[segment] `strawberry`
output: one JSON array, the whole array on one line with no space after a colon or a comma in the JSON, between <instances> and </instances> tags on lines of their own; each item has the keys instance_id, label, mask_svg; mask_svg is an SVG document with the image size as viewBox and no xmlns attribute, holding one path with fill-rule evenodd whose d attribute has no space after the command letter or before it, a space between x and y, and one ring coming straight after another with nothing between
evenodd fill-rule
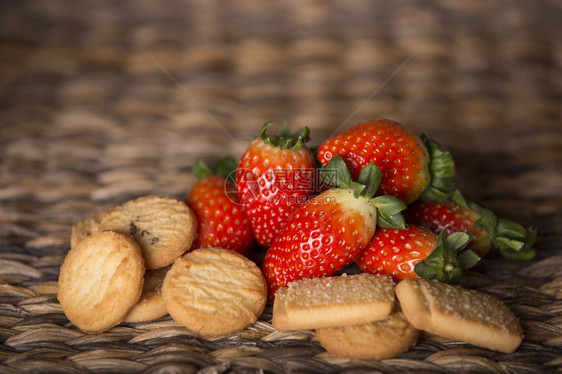
<instances>
[{"instance_id":1,"label":"strawberry","mask_svg":"<svg viewBox=\"0 0 562 374\"><path fill-rule=\"evenodd\" d=\"M306 201L313 191L313 176L315 172L315 162L313 153L305 146L310 130L306 127L295 133L291 134L285 122L279 136L267 136L266 131L273 123L267 122L263 126L259 135L250 145L240 159L236 173L236 186L240 195L240 199L249 217L255 238L260 245L267 247L282 228L293 211L296 207Z\"/></svg>"},{"instance_id":2,"label":"strawberry","mask_svg":"<svg viewBox=\"0 0 562 374\"><path fill-rule=\"evenodd\" d=\"M262 265L262 270L268 283L269 297L273 298L278 288L285 286L290 282L298 279L333 275L349 264L355 261L369 242L375 231L376 226L404 227L404 220L400 213L405 207L404 203L393 197L388 196L372 197L379 185L381 172L374 164L368 164L361 172L357 181L352 181L350 173L341 157L337 156L331 159L330 163L321 169L320 175L324 180L337 187L322 192L297 208L292 214L284 228L269 247Z\"/></svg>"},{"instance_id":3,"label":"strawberry","mask_svg":"<svg viewBox=\"0 0 562 374\"><path fill-rule=\"evenodd\" d=\"M235 190L234 182L226 177L236 168L236 162L230 158L224 158L217 163L215 172L211 170L198 159L196 159L193 172L199 179L190 190L186 196L185 201L194 212L198 222L197 231L197 237L192 245L191 249L206 247L217 247L234 250L244 255L248 254L255 244L249 219L246 215L242 206L236 201L237 195L229 192Z\"/></svg>"},{"instance_id":4,"label":"strawberry","mask_svg":"<svg viewBox=\"0 0 562 374\"><path fill-rule=\"evenodd\" d=\"M336 135L322 143L318 150L318 158L324 166L336 155L342 156L350 169L353 178L357 177L361 168L369 163L373 163L379 167L382 173L382 180L379 193L394 196L409 204L421 197L428 201L441 201L446 199L452 191L456 182L456 173L451 155L436 142L424 136L420 137L399 123L391 120L382 119L360 123L345 131Z\"/></svg>"},{"instance_id":5,"label":"strawberry","mask_svg":"<svg viewBox=\"0 0 562 374\"><path fill-rule=\"evenodd\" d=\"M477 203L464 199L459 191L455 191L449 200L438 203L418 201L411 205L405 214L408 222L421 225L436 233L446 228L448 232L460 231L472 234L475 238L466 246L482 257L488 254L491 248L497 247L503 256L510 259L523 260L531 260L536 252L531 248L536 239L536 229L526 228L514 222L497 217L491 210L485 209Z\"/></svg>"},{"instance_id":6,"label":"strawberry","mask_svg":"<svg viewBox=\"0 0 562 374\"><path fill-rule=\"evenodd\" d=\"M459 283L463 270L476 265L480 258L471 250L460 252L472 238L467 233L453 233L447 237L444 229L439 236L424 227L415 225L408 225L408 228L404 230L388 228L379 228L368 245L365 249L356 263L361 271L371 273L389 274L396 283L406 278L415 279L421 277L428 279L435 279L448 283Z\"/></svg>"}]
</instances>

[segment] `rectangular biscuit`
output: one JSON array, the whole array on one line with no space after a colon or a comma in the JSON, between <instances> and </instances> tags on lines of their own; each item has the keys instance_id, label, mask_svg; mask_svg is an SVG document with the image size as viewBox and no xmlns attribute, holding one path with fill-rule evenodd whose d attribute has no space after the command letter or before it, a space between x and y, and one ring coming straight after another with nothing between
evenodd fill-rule
<instances>
[{"instance_id":1,"label":"rectangular biscuit","mask_svg":"<svg viewBox=\"0 0 562 374\"><path fill-rule=\"evenodd\" d=\"M465 289L433 280L417 279L418 280L405 279L396 286L395 292L405 316L415 328L445 337L462 341L483 347L507 353L515 351L522 341L522 332L517 319L508 307L499 300L489 295L473 290Z\"/></svg>"},{"instance_id":2,"label":"rectangular biscuit","mask_svg":"<svg viewBox=\"0 0 562 374\"><path fill-rule=\"evenodd\" d=\"M279 330L300 330L344 326L368 323L383 319L389 316L394 303L394 284L391 278L385 275L359 274L355 275L345 275L330 277L306 279L295 281L277 291L273 308L273 326Z\"/></svg>"}]
</instances>

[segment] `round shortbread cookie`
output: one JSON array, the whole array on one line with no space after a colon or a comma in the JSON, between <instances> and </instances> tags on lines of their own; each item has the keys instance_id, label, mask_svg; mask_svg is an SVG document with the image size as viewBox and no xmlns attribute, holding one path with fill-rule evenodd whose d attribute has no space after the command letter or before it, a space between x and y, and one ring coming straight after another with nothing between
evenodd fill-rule
<instances>
[{"instance_id":1,"label":"round shortbread cookie","mask_svg":"<svg viewBox=\"0 0 562 374\"><path fill-rule=\"evenodd\" d=\"M64 312L70 321L85 331L92 332L102 332L120 323L129 310L139 299L143 287L144 264L139 245L134 240L127 236L119 233L108 231L93 233L68 252L61 267L58 283L58 298Z\"/></svg>"},{"instance_id":2,"label":"round shortbread cookie","mask_svg":"<svg viewBox=\"0 0 562 374\"><path fill-rule=\"evenodd\" d=\"M99 230L110 230L120 232L131 236L139 243L145 263L146 269L154 269L167 266L189 249L196 236L197 224L196 218L193 212L184 202L170 196L155 196L151 195L134 199L116 207L104 216L99 225Z\"/></svg>"},{"instance_id":3,"label":"round shortbread cookie","mask_svg":"<svg viewBox=\"0 0 562 374\"><path fill-rule=\"evenodd\" d=\"M176 322L185 326L191 331L207 338L221 337L236 333L255 323L263 311L267 301L267 289L265 280L260 270L255 263L234 251L216 248L205 248L195 250L176 260L167 274L162 289L162 293L169 314Z\"/></svg>"},{"instance_id":4,"label":"round shortbread cookie","mask_svg":"<svg viewBox=\"0 0 562 374\"><path fill-rule=\"evenodd\" d=\"M338 356L356 359L381 359L390 358L407 351L409 347L415 344L419 336L419 330L415 329L406 319L401 311L396 311L384 320L378 321L372 323L333 328L317 329L316 334L321 345L329 352Z\"/></svg>"},{"instance_id":5,"label":"round shortbread cookie","mask_svg":"<svg viewBox=\"0 0 562 374\"><path fill-rule=\"evenodd\" d=\"M169 267L165 267L146 271L144 278L142 294L139 300L131 309L124 318L122 322L144 322L159 318L167 314L167 310L165 306L161 291L163 282Z\"/></svg>"},{"instance_id":6,"label":"round shortbread cookie","mask_svg":"<svg viewBox=\"0 0 562 374\"><path fill-rule=\"evenodd\" d=\"M72 248L79 244L83 240L87 237L96 232L99 231L99 225L104 216L108 213L110 209L106 209L104 210L96 211L80 220L80 221L73 225L70 240Z\"/></svg>"}]
</instances>

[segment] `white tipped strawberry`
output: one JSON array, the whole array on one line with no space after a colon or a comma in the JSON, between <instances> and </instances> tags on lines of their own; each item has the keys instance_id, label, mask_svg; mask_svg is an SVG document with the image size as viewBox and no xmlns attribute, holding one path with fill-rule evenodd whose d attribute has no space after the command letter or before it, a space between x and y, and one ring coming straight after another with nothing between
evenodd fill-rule
<instances>
[{"instance_id":1,"label":"white tipped strawberry","mask_svg":"<svg viewBox=\"0 0 562 374\"><path fill-rule=\"evenodd\" d=\"M405 228L404 220L400 212L407 206L396 198L388 196L373 197L380 183L381 173L376 165L370 164L363 168L357 181L352 181L350 173L341 157L335 156L321 171L321 177L329 184L338 187L323 192L297 208L268 250L262 268L268 284L271 299L279 287L285 286L290 282L298 279L333 275L343 268L357 259L375 232L376 226L395 227Z\"/></svg>"}]
</instances>

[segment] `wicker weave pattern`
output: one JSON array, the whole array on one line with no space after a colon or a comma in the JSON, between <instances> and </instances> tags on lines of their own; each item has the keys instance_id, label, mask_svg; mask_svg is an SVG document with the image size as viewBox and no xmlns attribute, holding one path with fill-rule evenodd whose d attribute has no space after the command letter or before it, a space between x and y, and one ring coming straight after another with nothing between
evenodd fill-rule
<instances>
[{"instance_id":1,"label":"wicker weave pattern","mask_svg":"<svg viewBox=\"0 0 562 374\"><path fill-rule=\"evenodd\" d=\"M260 2L256 0L212 1L25 1L7 0L0 5L0 337L0 371L61 372L148 371L219 372L263 370L273 372L395 371L438 372L558 372L562 367L562 193L562 109L562 5L556 1L397 1L393 2L354 0ZM223 155L239 156L264 121L311 127L313 145L359 121L384 117L400 121L420 133L425 131L452 151L459 171L461 190L505 217L539 228L538 258L531 263L519 264L492 258L466 277L465 284L504 299L521 319L525 334L524 344L513 355L505 355L429 335L407 353L390 360L363 362L346 360L326 354L311 332L281 333L271 328L269 307L255 326L229 339L205 342L166 318L148 324L122 324L100 335L87 335L70 326L56 299L57 270L69 246L70 225L92 211L149 193L184 196L195 179L190 172L195 156L211 161Z\"/></svg>"}]
</instances>

